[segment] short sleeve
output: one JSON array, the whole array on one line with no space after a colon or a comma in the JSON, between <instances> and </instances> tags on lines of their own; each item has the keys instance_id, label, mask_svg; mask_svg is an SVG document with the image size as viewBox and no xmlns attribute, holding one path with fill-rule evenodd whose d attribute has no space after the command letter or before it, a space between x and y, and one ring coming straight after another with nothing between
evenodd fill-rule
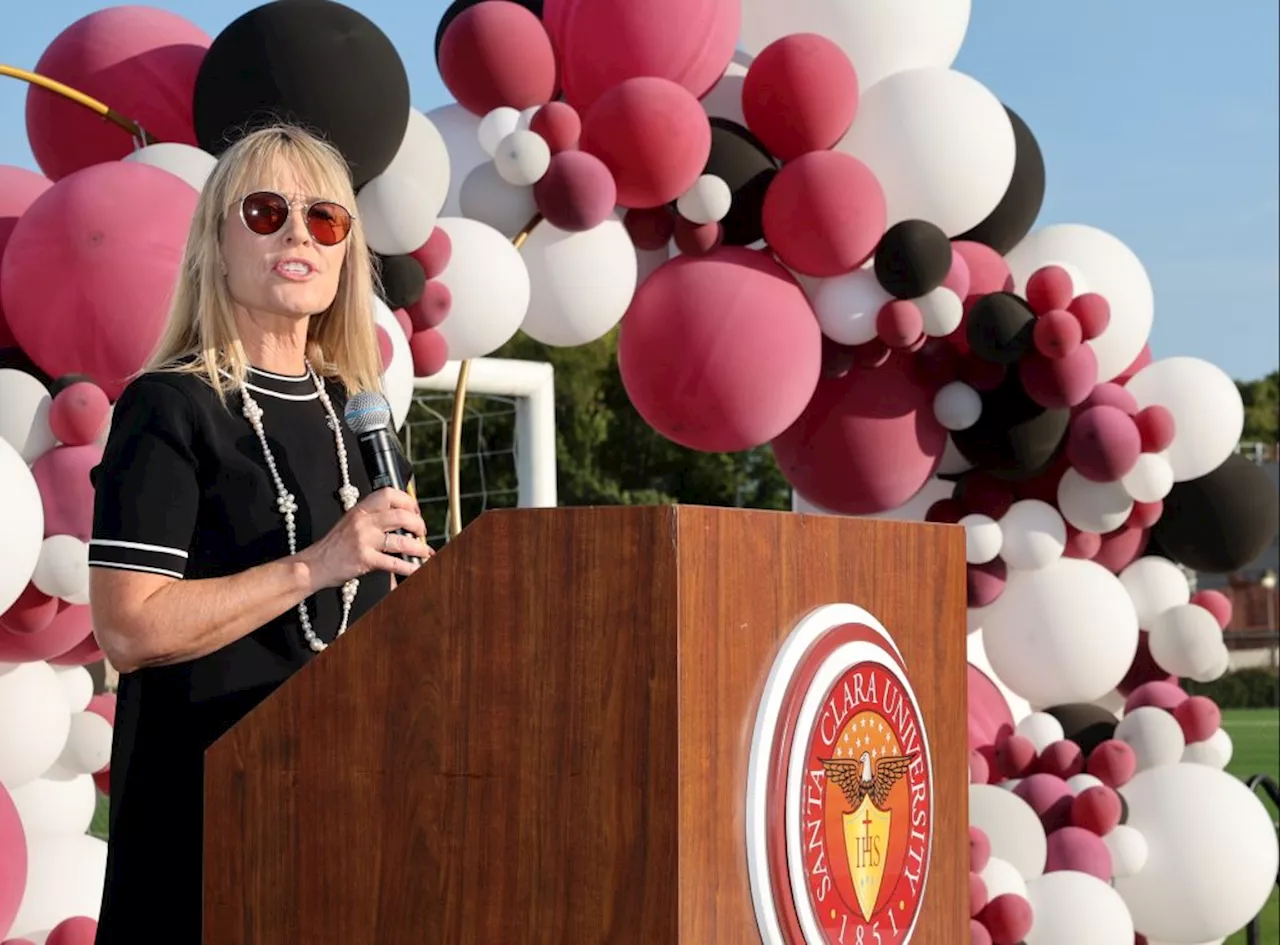
<instances>
[{"instance_id":1,"label":"short sleeve","mask_svg":"<svg viewBox=\"0 0 1280 945\"><path fill-rule=\"evenodd\" d=\"M170 381L144 377L132 382L117 401L102 461L91 473L95 494L93 531L90 543L89 566L139 571L183 578L199 506L200 495L193 444L196 425L193 407L187 396Z\"/></svg>"}]
</instances>

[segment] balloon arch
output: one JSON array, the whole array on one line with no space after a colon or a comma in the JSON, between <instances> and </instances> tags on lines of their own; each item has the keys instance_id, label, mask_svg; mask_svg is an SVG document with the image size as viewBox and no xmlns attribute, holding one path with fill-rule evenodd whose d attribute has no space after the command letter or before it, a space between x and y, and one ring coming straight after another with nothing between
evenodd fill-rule
<instances>
[{"instance_id":1,"label":"balloon arch","mask_svg":"<svg viewBox=\"0 0 1280 945\"><path fill-rule=\"evenodd\" d=\"M413 107L405 67L390 38L365 16L332 0L278 0L245 12L215 37L165 10L123 5L84 16L53 40L32 72L0 66L1 73L30 81L26 130L41 173L0 166L0 717L0 934L61 945L92 941L105 849L85 833L97 790L107 787L113 699L95 695L85 666L99 660L87 604L90 470L99 459L112 403L158 338L199 189L218 155L242 130L274 115L321 131L350 161L367 240L380 261L376 325L397 423L404 420L414 379L493 352L520 331L550 346L589 345L617 328L619 371L633 406L658 433L689 449L726 453L769 444L803 511L946 522L965 527L969 568L972 942L1115 945L1218 942L1257 914L1276 878L1277 844L1268 812L1225 768L1232 750L1216 705L1177 686L1180 678L1207 682L1226 672L1230 601L1213 591L1193 593L1183 567L1228 573L1247 564L1276 535L1277 497L1262 471L1235 454L1244 408L1229 376L1197 357L1151 358L1154 291L1140 260L1116 237L1085 224L1035 225L1046 187L1043 157L1029 125L976 80L951 68L969 25L969 0L454 0L436 31L436 64L455 102L424 112ZM1212 832L1185 813L1213 810Z\"/></svg>"}]
</instances>

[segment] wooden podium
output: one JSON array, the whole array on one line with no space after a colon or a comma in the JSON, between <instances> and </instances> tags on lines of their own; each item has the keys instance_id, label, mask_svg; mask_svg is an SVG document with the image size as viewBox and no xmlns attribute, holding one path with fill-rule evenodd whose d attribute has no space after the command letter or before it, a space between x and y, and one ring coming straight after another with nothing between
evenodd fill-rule
<instances>
[{"instance_id":1,"label":"wooden podium","mask_svg":"<svg viewBox=\"0 0 1280 945\"><path fill-rule=\"evenodd\" d=\"M968 874L964 537L956 527L681 506L490 511L209 750L206 765L205 942L209 945L724 945L761 942L747 852L748 767L764 688L784 640L806 613L839 601L867 609L892 633L918 700L932 771L932 853L912 942L935 945L968 940ZM897 945L906 934L883 923L879 940L864 930L864 945Z\"/></svg>"}]
</instances>

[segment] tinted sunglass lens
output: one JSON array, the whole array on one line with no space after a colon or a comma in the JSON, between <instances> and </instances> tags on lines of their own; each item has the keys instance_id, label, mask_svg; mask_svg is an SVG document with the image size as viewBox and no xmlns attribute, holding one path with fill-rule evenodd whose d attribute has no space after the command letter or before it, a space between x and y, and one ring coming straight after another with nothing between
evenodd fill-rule
<instances>
[{"instance_id":1,"label":"tinted sunglass lens","mask_svg":"<svg viewBox=\"0 0 1280 945\"><path fill-rule=\"evenodd\" d=\"M351 217L347 210L338 204L327 202L321 202L310 206L307 216L308 228L313 238L322 245L335 245L343 241L351 230Z\"/></svg>"},{"instance_id":2,"label":"tinted sunglass lens","mask_svg":"<svg viewBox=\"0 0 1280 945\"><path fill-rule=\"evenodd\" d=\"M245 224L251 231L260 235L269 235L279 231L286 221L289 211L288 203L278 195L267 193L254 193L245 197L242 206L242 213Z\"/></svg>"}]
</instances>

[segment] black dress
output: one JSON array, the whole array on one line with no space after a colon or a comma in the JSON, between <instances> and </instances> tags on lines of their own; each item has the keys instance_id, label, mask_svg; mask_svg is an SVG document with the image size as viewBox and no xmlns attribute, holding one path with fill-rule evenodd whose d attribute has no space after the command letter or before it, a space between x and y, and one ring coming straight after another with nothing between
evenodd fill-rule
<instances>
[{"instance_id":1,"label":"black dress","mask_svg":"<svg viewBox=\"0 0 1280 945\"><path fill-rule=\"evenodd\" d=\"M296 608L209 656L121 675L110 771L110 819L107 870L97 943L107 945L163 940L170 945L197 945L201 941L203 756L206 748L315 655L303 638ZM260 445L233 392L224 406L199 375L154 373L132 381L117 403L102 463L92 472L96 495L90 566L136 570L191 580L226 576L288 555L287 537L273 482ZM247 386L263 412L263 425L282 480L297 501L297 546L301 550L325 535L342 517L340 469L332 430L311 379L251 371ZM307 600L313 629L324 642L332 641L341 618L340 590L323 590ZM339 385L325 382L346 442L350 480L364 496L371 486L355 439L341 421L346 396ZM362 579L351 613L351 625L390 590L390 576L377 571Z\"/></svg>"}]
</instances>

